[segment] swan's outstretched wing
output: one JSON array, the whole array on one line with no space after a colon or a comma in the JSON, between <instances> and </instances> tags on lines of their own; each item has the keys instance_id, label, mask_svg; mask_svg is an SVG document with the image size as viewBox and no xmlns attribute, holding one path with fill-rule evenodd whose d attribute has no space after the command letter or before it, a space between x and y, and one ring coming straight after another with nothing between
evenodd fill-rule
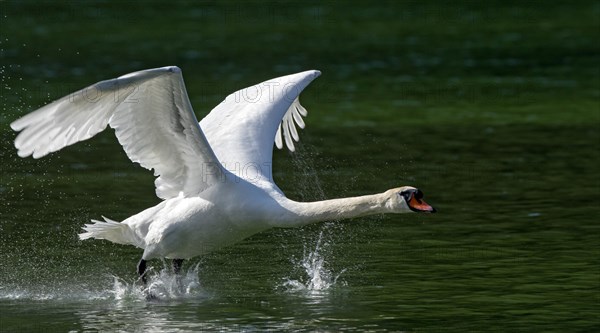
<instances>
[{"instance_id":1,"label":"swan's outstretched wing","mask_svg":"<svg viewBox=\"0 0 600 333\"><path fill-rule=\"evenodd\" d=\"M298 141L298 135L294 122L303 129L304 123L301 117L307 114L306 110L300 105L299 94L310 82L320 75L320 71L312 70L268 80L256 85L243 89L231 94L199 123L213 150L224 168L241 178L249 181L262 180L272 180L272 170L271 166L274 141L278 148L283 147L283 140L290 150L294 150L293 140Z\"/></svg>"},{"instance_id":2,"label":"swan's outstretched wing","mask_svg":"<svg viewBox=\"0 0 600 333\"><path fill-rule=\"evenodd\" d=\"M10 126L16 131L22 131L14 141L20 157L32 156L37 159L79 141L85 140L104 130L109 125L115 129L116 136L130 159L148 169L153 169L157 178L155 182L157 196L164 199L175 197L181 192L185 195L198 194L211 185L223 179L224 172L200 128L189 101L180 69L176 67L165 67L131 73L115 79L103 81L51 103L13 122Z\"/></svg>"}]
</instances>

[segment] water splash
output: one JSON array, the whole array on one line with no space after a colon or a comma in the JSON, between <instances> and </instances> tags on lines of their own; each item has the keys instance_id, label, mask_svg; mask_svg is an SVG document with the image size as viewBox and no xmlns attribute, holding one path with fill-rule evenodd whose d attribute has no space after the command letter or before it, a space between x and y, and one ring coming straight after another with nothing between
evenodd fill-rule
<instances>
[{"instance_id":1,"label":"water splash","mask_svg":"<svg viewBox=\"0 0 600 333\"><path fill-rule=\"evenodd\" d=\"M143 288L139 279L127 279L112 275L106 275L106 284L95 286L84 284L73 284L57 286L10 287L4 286L0 287L0 299L17 300L21 299L39 301L53 300L70 301L117 301L121 304L133 303L147 300L149 293L156 300L171 300L195 298L204 298L207 294L201 287L199 279L199 270L200 262L178 275L174 274L170 268L166 267L154 273L149 269L148 286Z\"/></svg>"},{"instance_id":2,"label":"water splash","mask_svg":"<svg viewBox=\"0 0 600 333\"><path fill-rule=\"evenodd\" d=\"M303 278L297 279L286 278L282 285L287 291L296 292L307 292L311 294L321 293L328 290L337 283L338 279L347 269L342 269L338 274L334 273L328 266L327 258L333 258L330 242L323 240L332 233L331 229L335 227L335 223L324 223L319 231L316 242L312 245L310 241L305 239L304 244L303 258L299 260L292 259L295 268L302 271ZM292 161L297 173L302 179L295 182L297 191L303 201L314 200L325 200L326 196L313 163L313 154L299 143L299 149L292 156Z\"/></svg>"},{"instance_id":3,"label":"water splash","mask_svg":"<svg viewBox=\"0 0 600 333\"><path fill-rule=\"evenodd\" d=\"M200 286L199 275L198 273L200 262L179 276L173 273L170 269L166 268L162 270L155 276L150 276L148 286L146 291L150 294L159 299L170 299L197 296L203 294Z\"/></svg>"},{"instance_id":4,"label":"water splash","mask_svg":"<svg viewBox=\"0 0 600 333\"><path fill-rule=\"evenodd\" d=\"M113 288L111 292L115 300L126 302L128 301L145 300L150 294L154 300L169 300L185 298L193 298L204 295L199 279L199 270L200 262L186 271L179 275L173 273L170 269L166 267L154 274L151 268L148 273L148 283L146 288L140 287L139 281L128 282L118 277L114 276Z\"/></svg>"},{"instance_id":5,"label":"water splash","mask_svg":"<svg viewBox=\"0 0 600 333\"><path fill-rule=\"evenodd\" d=\"M314 250L307 250L307 244L305 244L303 256L302 260L294 263L296 267L301 267L304 271L304 278L299 280L295 279L286 278L282 285L287 291L296 292L302 291L310 293L319 293L329 289L337 283L338 279L347 269L343 269L337 274L327 267L328 266L326 258L323 254L323 250L325 250L329 243L323 241L324 232L325 228L320 231Z\"/></svg>"}]
</instances>

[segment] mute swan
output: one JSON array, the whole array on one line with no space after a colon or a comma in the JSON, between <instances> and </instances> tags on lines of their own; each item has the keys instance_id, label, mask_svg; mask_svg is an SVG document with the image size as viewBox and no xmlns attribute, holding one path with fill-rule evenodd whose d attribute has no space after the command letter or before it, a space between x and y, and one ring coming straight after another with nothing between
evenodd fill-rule
<instances>
[{"instance_id":1,"label":"mute swan","mask_svg":"<svg viewBox=\"0 0 600 333\"><path fill-rule=\"evenodd\" d=\"M32 156L37 159L70 145L90 138L110 126L129 158L146 169L154 169L156 194L163 202L119 222L103 217L104 221L92 220L93 224L86 224L78 237L82 240L90 238L105 239L115 243L133 245L144 250L138 266L138 273L145 284L146 260L159 257L172 259L175 272L179 271L182 261L240 241L256 233L275 227L298 227L319 221L343 219L379 213L435 212L434 208L423 201L422 191L410 186L395 188L379 194L314 202L298 202L288 199L273 181L271 170L273 143L280 149L285 145L294 152L294 142L299 140L296 125L303 129L307 111L299 104L299 94L321 72L311 70L266 81L231 94L198 123L189 101L181 71L178 67L170 66L131 73L112 80L102 81L47 105L11 123L12 130L20 131L14 142L20 157Z\"/></svg>"}]
</instances>

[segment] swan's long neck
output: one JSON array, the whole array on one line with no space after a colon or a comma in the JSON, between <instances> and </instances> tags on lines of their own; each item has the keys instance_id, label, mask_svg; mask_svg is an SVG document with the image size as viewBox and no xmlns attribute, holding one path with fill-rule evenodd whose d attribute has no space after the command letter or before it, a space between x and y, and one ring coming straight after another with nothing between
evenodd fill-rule
<instances>
[{"instance_id":1,"label":"swan's long neck","mask_svg":"<svg viewBox=\"0 0 600 333\"><path fill-rule=\"evenodd\" d=\"M382 213L390 212L390 208L386 206L387 196L382 193L379 194L337 199L313 202L298 202L290 200L283 204L286 212L281 220L284 227L299 226L316 222L338 220Z\"/></svg>"}]
</instances>

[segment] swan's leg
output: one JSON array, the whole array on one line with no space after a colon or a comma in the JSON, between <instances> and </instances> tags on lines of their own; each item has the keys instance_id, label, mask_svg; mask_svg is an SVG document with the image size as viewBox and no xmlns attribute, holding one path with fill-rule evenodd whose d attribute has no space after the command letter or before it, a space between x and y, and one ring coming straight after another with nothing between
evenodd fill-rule
<instances>
[{"instance_id":1,"label":"swan's leg","mask_svg":"<svg viewBox=\"0 0 600 333\"><path fill-rule=\"evenodd\" d=\"M178 289L180 293L184 293L184 290L182 282L181 270L183 262L183 259L173 259L172 264L173 270L176 276L175 277L176 284Z\"/></svg>"},{"instance_id":2,"label":"swan's leg","mask_svg":"<svg viewBox=\"0 0 600 333\"><path fill-rule=\"evenodd\" d=\"M144 285L148 284L147 283L146 270L146 260L142 259L141 259L138 264L137 267L137 271Z\"/></svg>"},{"instance_id":3,"label":"swan's leg","mask_svg":"<svg viewBox=\"0 0 600 333\"><path fill-rule=\"evenodd\" d=\"M137 266L137 270L140 277L145 287L147 286L146 265L146 260L142 259L141 259L138 264ZM148 290L145 290L146 294L146 299L150 301L154 300L158 298Z\"/></svg>"},{"instance_id":4,"label":"swan's leg","mask_svg":"<svg viewBox=\"0 0 600 333\"><path fill-rule=\"evenodd\" d=\"M173 270L176 275L180 274L182 265L184 259L173 259L172 264Z\"/></svg>"}]
</instances>

